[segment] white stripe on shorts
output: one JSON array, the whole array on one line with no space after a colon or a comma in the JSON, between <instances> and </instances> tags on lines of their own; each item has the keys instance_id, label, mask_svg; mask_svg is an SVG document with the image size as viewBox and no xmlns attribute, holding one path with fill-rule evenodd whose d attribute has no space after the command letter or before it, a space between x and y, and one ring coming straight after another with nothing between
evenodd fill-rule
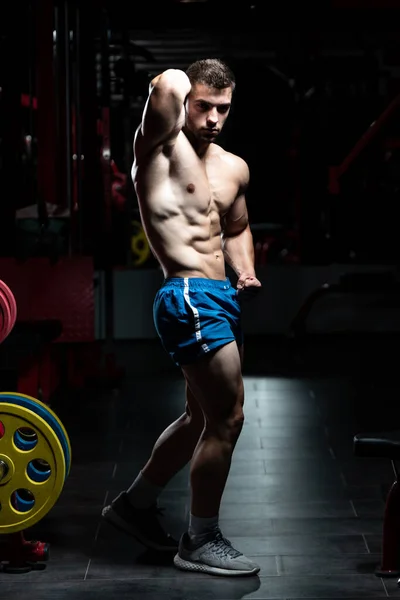
<instances>
[{"instance_id":1,"label":"white stripe on shorts","mask_svg":"<svg viewBox=\"0 0 400 600\"><path fill-rule=\"evenodd\" d=\"M192 311L194 316L195 324L195 333L197 341L201 342L202 338L200 320L199 313L196 307L193 306L190 301L189 290L189 278L184 278L184 296L185 300ZM209 348L207 344L202 344L202 348L204 352L208 352Z\"/></svg>"}]
</instances>

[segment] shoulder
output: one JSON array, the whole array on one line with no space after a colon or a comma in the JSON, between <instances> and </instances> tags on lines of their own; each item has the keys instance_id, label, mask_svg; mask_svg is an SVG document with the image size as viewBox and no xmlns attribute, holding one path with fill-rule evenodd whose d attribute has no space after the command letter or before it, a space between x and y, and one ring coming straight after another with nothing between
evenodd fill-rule
<instances>
[{"instance_id":1,"label":"shoulder","mask_svg":"<svg viewBox=\"0 0 400 600\"><path fill-rule=\"evenodd\" d=\"M237 155L230 152L224 150L221 146L214 145L217 146L217 151L221 159L238 180L238 183L241 188L245 188L248 186L250 178L250 173L248 165L246 161Z\"/></svg>"}]
</instances>

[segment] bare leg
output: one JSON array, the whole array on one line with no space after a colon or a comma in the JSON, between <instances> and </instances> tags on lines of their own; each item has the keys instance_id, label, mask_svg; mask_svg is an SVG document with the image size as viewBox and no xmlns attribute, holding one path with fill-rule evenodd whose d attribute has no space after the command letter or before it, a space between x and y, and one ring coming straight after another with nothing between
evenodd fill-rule
<instances>
[{"instance_id":1,"label":"bare leg","mask_svg":"<svg viewBox=\"0 0 400 600\"><path fill-rule=\"evenodd\" d=\"M181 570L223 575L256 575L260 570L259 566L236 549L223 536L219 526L219 510L231 463L232 455L243 425L244 388L241 371L241 357L243 350L238 348L235 342L231 342L195 364L186 366L184 372L190 386L205 415L205 427L194 453L191 465L191 488L192 494L191 511L188 530L181 537L178 553L174 556L174 565Z\"/></svg>"},{"instance_id":2,"label":"bare leg","mask_svg":"<svg viewBox=\"0 0 400 600\"><path fill-rule=\"evenodd\" d=\"M157 486L164 487L174 475L178 472L190 461L204 427L204 415L187 383L186 386L186 412L167 428L160 436L156 442L150 458L142 470L143 475L151 482Z\"/></svg>"},{"instance_id":3,"label":"bare leg","mask_svg":"<svg viewBox=\"0 0 400 600\"><path fill-rule=\"evenodd\" d=\"M183 370L187 384L187 394L186 413L167 428L156 442L151 457L131 487L116 498L102 510L103 518L118 528L132 535L146 546L157 550L176 551L178 544L161 527L152 508L162 489L176 473L192 459L191 477L192 499L189 531L184 535L195 544L202 543L204 535L216 535L217 551L221 554L218 524L219 507L230 466L232 453L242 425L243 386L239 353L236 344L232 343L195 364ZM260 569L240 553L232 558L237 551L226 545L224 552L229 555L228 568L239 574L254 574ZM190 551L185 548L183 535L181 549L174 559L175 565L186 570L196 570L198 565L193 566L189 559L193 558ZM210 572L216 571L213 566Z\"/></svg>"},{"instance_id":4,"label":"bare leg","mask_svg":"<svg viewBox=\"0 0 400 600\"><path fill-rule=\"evenodd\" d=\"M218 514L221 500L230 468L233 451L241 431L244 419L243 413L244 391L241 370L241 357L242 349L238 350L236 343L232 342L196 363L184 367L183 370L191 388L205 415L205 427L193 455L191 467L191 484L192 494L191 513L197 517L206 518L214 517Z\"/></svg>"},{"instance_id":5,"label":"bare leg","mask_svg":"<svg viewBox=\"0 0 400 600\"><path fill-rule=\"evenodd\" d=\"M192 458L194 452L198 445L199 439L203 431L205 423L203 411L189 386L186 381L186 403L185 412L162 433L156 442L150 458L142 470L143 475L150 481L157 486L164 487L174 475L182 469ZM239 346L240 363L242 368L243 362L243 346Z\"/></svg>"},{"instance_id":6,"label":"bare leg","mask_svg":"<svg viewBox=\"0 0 400 600\"><path fill-rule=\"evenodd\" d=\"M155 444L150 458L131 486L125 491L118 495L108 506L104 507L102 512L103 518L118 528L133 536L146 546L159 551L177 551L178 543L166 533L160 525L154 509L158 497L164 487L175 474L190 461L204 426L204 416L187 384L186 395L186 412L165 430Z\"/></svg>"}]
</instances>

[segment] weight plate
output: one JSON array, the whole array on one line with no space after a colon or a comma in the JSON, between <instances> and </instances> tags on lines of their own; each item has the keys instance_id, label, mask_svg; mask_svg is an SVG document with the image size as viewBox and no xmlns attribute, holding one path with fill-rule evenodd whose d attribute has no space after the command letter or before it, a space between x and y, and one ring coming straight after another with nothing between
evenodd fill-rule
<instances>
[{"instance_id":1,"label":"weight plate","mask_svg":"<svg viewBox=\"0 0 400 600\"><path fill-rule=\"evenodd\" d=\"M2 315L2 321L0 333L0 343L4 341L8 336L12 328L10 328L11 322L11 310L7 299L5 295L0 288L0 308Z\"/></svg>"},{"instance_id":2,"label":"weight plate","mask_svg":"<svg viewBox=\"0 0 400 600\"><path fill-rule=\"evenodd\" d=\"M2 343L3 342L5 338L4 334L6 323L6 316L4 312L3 311L1 300L0 301L0 343Z\"/></svg>"},{"instance_id":3,"label":"weight plate","mask_svg":"<svg viewBox=\"0 0 400 600\"><path fill-rule=\"evenodd\" d=\"M17 306L15 298L13 293L9 287L2 281L0 279L0 288L2 288L7 298L10 307L11 315L12 327L13 327L16 321L17 317Z\"/></svg>"},{"instance_id":4,"label":"weight plate","mask_svg":"<svg viewBox=\"0 0 400 600\"><path fill-rule=\"evenodd\" d=\"M15 298L10 288L0 279L0 310L3 314L1 327L0 332L0 343L6 339L12 330L15 324L17 316L17 308Z\"/></svg>"},{"instance_id":5,"label":"weight plate","mask_svg":"<svg viewBox=\"0 0 400 600\"><path fill-rule=\"evenodd\" d=\"M58 437L64 453L66 468L66 478L69 474L71 465L71 447L68 435L62 423L58 417L47 405L36 399L27 395L13 392L0 392L0 409L2 401L7 401L31 410L46 421L46 422L53 430Z\"/></svg>"},{"instance_id":6,"label":"weight plate","mask_svg":"<svg viewBox=\"0 0 400 600\"><path fill-rule=\"evenodd\" d=\"M4 433L0 441L0 460L7 465L8 471L0 484L0 534L9 534L31 527L43 518L52 508L60 496L66 477L66 467L63 449L58 437L53 429L42 417L25 407L6 402L0 402L0 419L4 427ZM20 449L20 442L26 437L30 442L26 450ZM41 470L47 473L47 477L34 477L35 472ZM36 436L36 444L31 443Z\"/></svg>"},{"instance_id":7,"label":"weight plate","mask_svg":"<svg viewBox=\"0 0 400 600\"><path fill-rule=\"evenodd\" d=\"M131 222L132 228L131 243L132 261L134 266L141 266L150 258L151 254L149 243L142 225L139 221L134 221Z\"/></svg>"}]
</instances>

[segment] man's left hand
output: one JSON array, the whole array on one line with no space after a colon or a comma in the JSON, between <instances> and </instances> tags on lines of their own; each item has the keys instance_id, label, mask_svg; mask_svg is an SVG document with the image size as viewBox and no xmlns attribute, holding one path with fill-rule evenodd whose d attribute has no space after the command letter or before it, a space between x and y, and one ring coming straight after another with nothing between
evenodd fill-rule
<instances>
[{"instance_id":1,"label":"man's left hand","mask_svg":"<svg viewBox=\"0 0 400 600\"><path fill-rule=\"evenodd\" d=\"M238 297L241 301L244 300L248 300L256 296L261 291L262 285L260 281L254 276L242 273L239 278L237 282Z\"/></svg>"}]
</instances>

